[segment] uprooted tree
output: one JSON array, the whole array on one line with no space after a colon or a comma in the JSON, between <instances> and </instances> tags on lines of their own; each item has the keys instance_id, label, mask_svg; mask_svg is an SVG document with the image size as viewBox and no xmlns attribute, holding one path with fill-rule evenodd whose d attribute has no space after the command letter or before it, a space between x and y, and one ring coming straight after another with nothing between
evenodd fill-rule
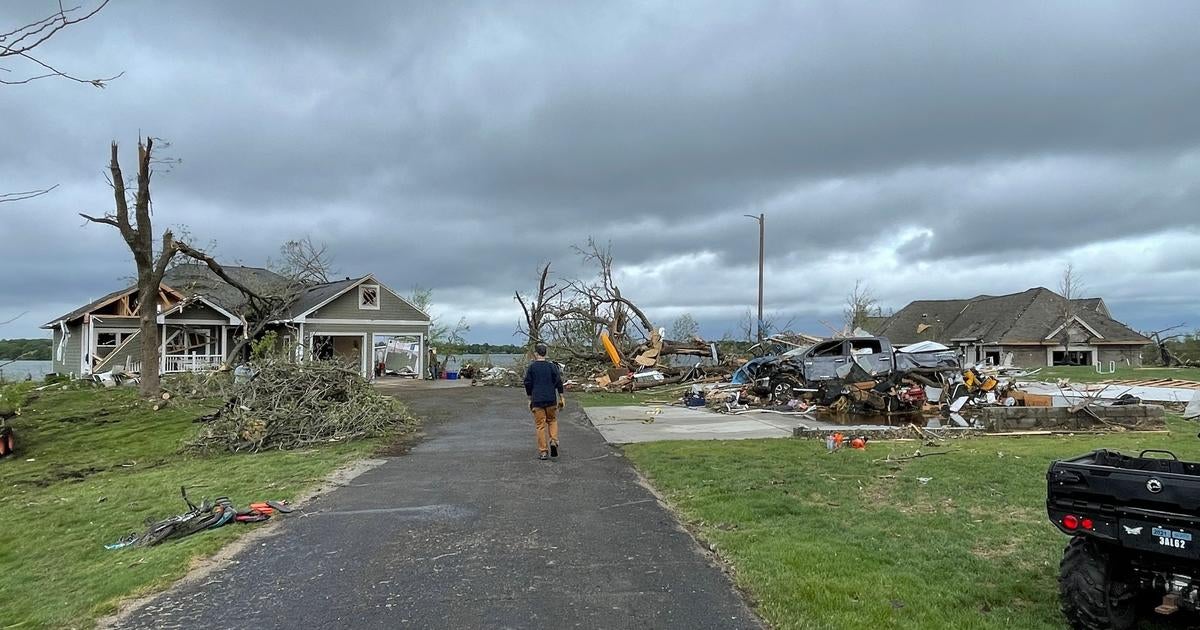
<instances>
[{"instance_id":1,"label":"uprooted tree","mask_svg":"<svg viewBox=\"0 0 1200 630\"><path fill-rule=\"evenodd\" d=\"M1181 352L1186 352L1187 346L1194 345L1196 340L1200 335L1196 334L1189 335L1185 332L1177 332L1186 325L1182 323L1164 329L1148 332L1147 336L1151 339L1159 362L1163 367L1193 367L1200 363L1194 357L1181 356Z\"/></svg>"}]
</instances>

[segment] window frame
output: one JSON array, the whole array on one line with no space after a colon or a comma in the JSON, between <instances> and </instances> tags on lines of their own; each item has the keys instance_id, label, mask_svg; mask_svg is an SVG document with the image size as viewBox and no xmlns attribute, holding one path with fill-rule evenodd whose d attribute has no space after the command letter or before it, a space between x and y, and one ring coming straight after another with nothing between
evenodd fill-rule
<instances>
[{"instance_id":1,"label":"window frame","mask_svg":"<svg viewBox=\"0 0 1200 630\"><path fill-rule=\"evenodd\" d=\"M381 300L381 290L379 284L363 284L358 286L358 310L380 310ZM375 297L373 305L364 304L364 290L373 288Z\"/></svg>"}]
</instances>

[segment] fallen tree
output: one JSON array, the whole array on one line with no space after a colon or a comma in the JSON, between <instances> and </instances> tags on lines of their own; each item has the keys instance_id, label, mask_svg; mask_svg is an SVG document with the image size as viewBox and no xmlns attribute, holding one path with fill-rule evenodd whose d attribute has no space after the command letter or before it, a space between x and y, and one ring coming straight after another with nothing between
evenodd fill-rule
<instances>
[{"instance_id":1,"label":"fallen tree","mask_svg":"<svg viewBox=\"0 0 1200 630\"><path fill-rule=\"evenodd\" d=\"M285 359L266 359L252 364L253 376L244 382L233 384L232 394L224 406L215 413L203 419L206 423L197 436L186 445L188 449L196 451L254 452L274 449L287 450L327 443L374 437L401 432L415 425L415 421L395 399L380 393L356 371L333 363L316 361L296 362Z\"/></svg>"}]
</instances>

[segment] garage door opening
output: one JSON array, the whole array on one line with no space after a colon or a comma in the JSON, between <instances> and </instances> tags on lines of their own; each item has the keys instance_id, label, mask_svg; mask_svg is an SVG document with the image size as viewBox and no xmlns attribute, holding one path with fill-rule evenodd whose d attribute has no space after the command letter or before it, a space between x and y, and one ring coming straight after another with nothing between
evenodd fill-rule
<instances>
[{"instance_id":1,"label":"garage door opening","mask_svg":"<svg viewBox=\"0 0 1200 630\"><path fill-rule=\"evenodd\" d=\"M391 376L418 378L422 375L423 353L423 339L421 335L415 334L375 334L373 348L373 372L376 377Z\"/></svg>"},{"instance_id":2,"label":"garage door opening","mask_svg":"<svg viewBox=\"0 0 1200 630\"><path fill-rule=\"evenodd\" d=\"M364 360L363 336L358 334L352 335L340 335L314 334L312 338L312 355L316 360L331 361L360 372L363 370Z\"/></svg>"}]
</instances>

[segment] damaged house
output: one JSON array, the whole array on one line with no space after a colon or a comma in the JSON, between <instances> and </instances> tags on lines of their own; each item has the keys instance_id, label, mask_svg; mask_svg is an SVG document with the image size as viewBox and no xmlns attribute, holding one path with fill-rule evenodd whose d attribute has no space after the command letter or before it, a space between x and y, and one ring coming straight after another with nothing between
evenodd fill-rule
<instances>
[{"instance_id":1,"label":"damaged house","mask_svg":"<svg viewBox=\"0 0 1200 630\"><path fill-rule=\"evenodd\" d=\"M999 365L1011 360L1011 365L1028 368L1058 365L1099 365L1141 366L1141 350L1150 340L1112 317L1103 300L1099 298L1069 300L1049 289L1038 287L1014 294L999 296L983 295L967 299L914 301L884 321L877 324L877 334L890 338L897 347L922 341L935 341L959 350L967 364L985 362Z\"/></svg>"},{"instance_id":2,"label":"damaged house","mask_svg":"<svg viewBox=\"0 0 1200 630\"><path fill-rule=\"evenodd\" d=\"M226 267L226 273L253 290L279 295L279 286L288 288L283 309L267 328L276 332L280 345L300 356L339 361L371 377L381 365L392 371L421 373L431 323L430 316L370 275L331 282L298 284L266 269L253 267ZM161 343L160 370L164 373L210 370L246 358L228 356L240 335L244 335L248 325L240 315L246 303L243 294L201 265L184 264L168 271L157 295ZM85 375L117 369L140 372L139 320L136 313L139 297L136 285L111 293L41 326L53 333L53 368L58 374Z\"/></svg>"}]
</instances>

